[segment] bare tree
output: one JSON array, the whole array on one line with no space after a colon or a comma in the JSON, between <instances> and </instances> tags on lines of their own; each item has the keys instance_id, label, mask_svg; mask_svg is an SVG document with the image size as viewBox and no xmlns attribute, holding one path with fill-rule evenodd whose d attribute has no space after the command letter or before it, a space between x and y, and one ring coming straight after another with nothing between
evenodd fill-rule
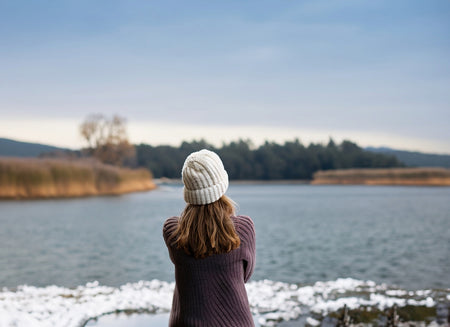
<instances>
[{"instance_id":1,"label":"bare tree","mask_svg":"<svg viewBox=\"0 0 450 327\"><path fill-rule=\"evenodd\" d=\"M87 153L105 163L121 166L125 164L129 165L133 163L136 154L134 146L129 143L126 128L126 119L122 117L115 115L111 118L106 117L101 114L94 114L87 117L84 122L80 125L80 133L88 144Z\"/></svg>"}]
</instances>

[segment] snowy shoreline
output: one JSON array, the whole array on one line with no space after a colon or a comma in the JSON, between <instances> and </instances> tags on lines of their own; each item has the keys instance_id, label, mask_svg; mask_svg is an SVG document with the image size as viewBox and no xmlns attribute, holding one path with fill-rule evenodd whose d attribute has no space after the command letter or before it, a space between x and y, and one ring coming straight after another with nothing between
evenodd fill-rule
<instances>
[{"instance_id":1,"label":"snowy shoreline","mask_svg":"<svg viewBox=\"0 0 450 327\"><path fill-rule=\"evenodd\" d=\"M14 291L4 288L0 293L0 327L24 326L55 327L53 326L83 327L90 319L116 312L139 313L150 313L157 314L170 312L174 282L155 280L124 284L119 287L102 286L97 282L91 282L73 289L51 285L46 287L20 286ZM450 301L450 289L440 290L424 290L408 291L369 281L364 281L348 278L324 282L317 282L312 285L301 285L265 280L249 282L246 286L252 313L262 327L275 326L277 322L297 319L302 316L324 316L341 308L345 305L350 309L362 307L371 307L382 309L391 307L395 304L400 307L407 305L433 307L437 301Z\"/></svg>"}]
</instances>

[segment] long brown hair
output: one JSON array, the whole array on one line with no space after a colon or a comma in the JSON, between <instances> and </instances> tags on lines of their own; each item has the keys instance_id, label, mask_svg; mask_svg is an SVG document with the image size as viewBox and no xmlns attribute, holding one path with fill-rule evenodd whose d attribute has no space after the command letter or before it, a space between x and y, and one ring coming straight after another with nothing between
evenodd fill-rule
<instances>
[{"instance_id":1,"label":"long brown hair","mask_svg":"<svg viewBox=\"0 0 450 327\"><path fill-rule=\"evenodd\" d=\"M180 217L178 226L174 233L175 242L179 248L183 249L187 254L192 255L196 258L204 258L216 254L227 253L239 247L240 245L240 240L235 230L234 225L230 217L234 214L234 204L227 196L223 195L220 199L210 204L202 205L196 205L188 204L185 208Z\"/></svg>"}]
</instances>

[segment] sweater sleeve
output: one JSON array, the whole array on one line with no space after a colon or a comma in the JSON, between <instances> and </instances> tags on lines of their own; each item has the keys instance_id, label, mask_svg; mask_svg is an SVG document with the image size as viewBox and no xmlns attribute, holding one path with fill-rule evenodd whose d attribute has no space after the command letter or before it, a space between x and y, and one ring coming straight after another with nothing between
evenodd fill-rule
<instances>
[{"instance_id":1,"label":"sweater sleeve","mask_svg":"<svg viewBox=\"0 0 450 327\"><path fill-rule=\"evenodd\" d=\"M239 220L239 226L244 267L244 282L248 281L253 273L255 265L256 256L255 239L255 233L254 224L251 218L247 216L238 216Z\"/></svg>"},{"instance_id":2,"label":"sweater sleeve","mask_svg":"<svg viewBox=\"0 0 450 327\"><path fill-rule=\"evenodd\" d=\"M164 240L168 249L170 258L173 263L174 263L174 261L172 251L172 245L173 239L172 241L172 236L176 229L178 225L178 218L176 217L169 217L165 222L163 226L163 234Z\"/></svg>"}]
</instances>

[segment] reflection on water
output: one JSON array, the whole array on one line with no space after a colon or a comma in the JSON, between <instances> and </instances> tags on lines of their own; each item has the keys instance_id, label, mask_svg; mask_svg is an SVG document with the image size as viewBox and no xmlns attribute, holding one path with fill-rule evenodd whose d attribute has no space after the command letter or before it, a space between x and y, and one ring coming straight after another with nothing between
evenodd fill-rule
<instances>
[{"instance_id":1,"label":"reflection on water","mask_svg":"<svg viewBox=\"0 0 450 327\"><path fill-rule=\"evenodd\" d=\"M169 314L137 314L127 315L122 313L120 314L114 314L106 315L94 320L90 320L85 326L108 327L146 327L150 326L155 327L164 327L168 326Z\"/></svg>"}]
</instances>

